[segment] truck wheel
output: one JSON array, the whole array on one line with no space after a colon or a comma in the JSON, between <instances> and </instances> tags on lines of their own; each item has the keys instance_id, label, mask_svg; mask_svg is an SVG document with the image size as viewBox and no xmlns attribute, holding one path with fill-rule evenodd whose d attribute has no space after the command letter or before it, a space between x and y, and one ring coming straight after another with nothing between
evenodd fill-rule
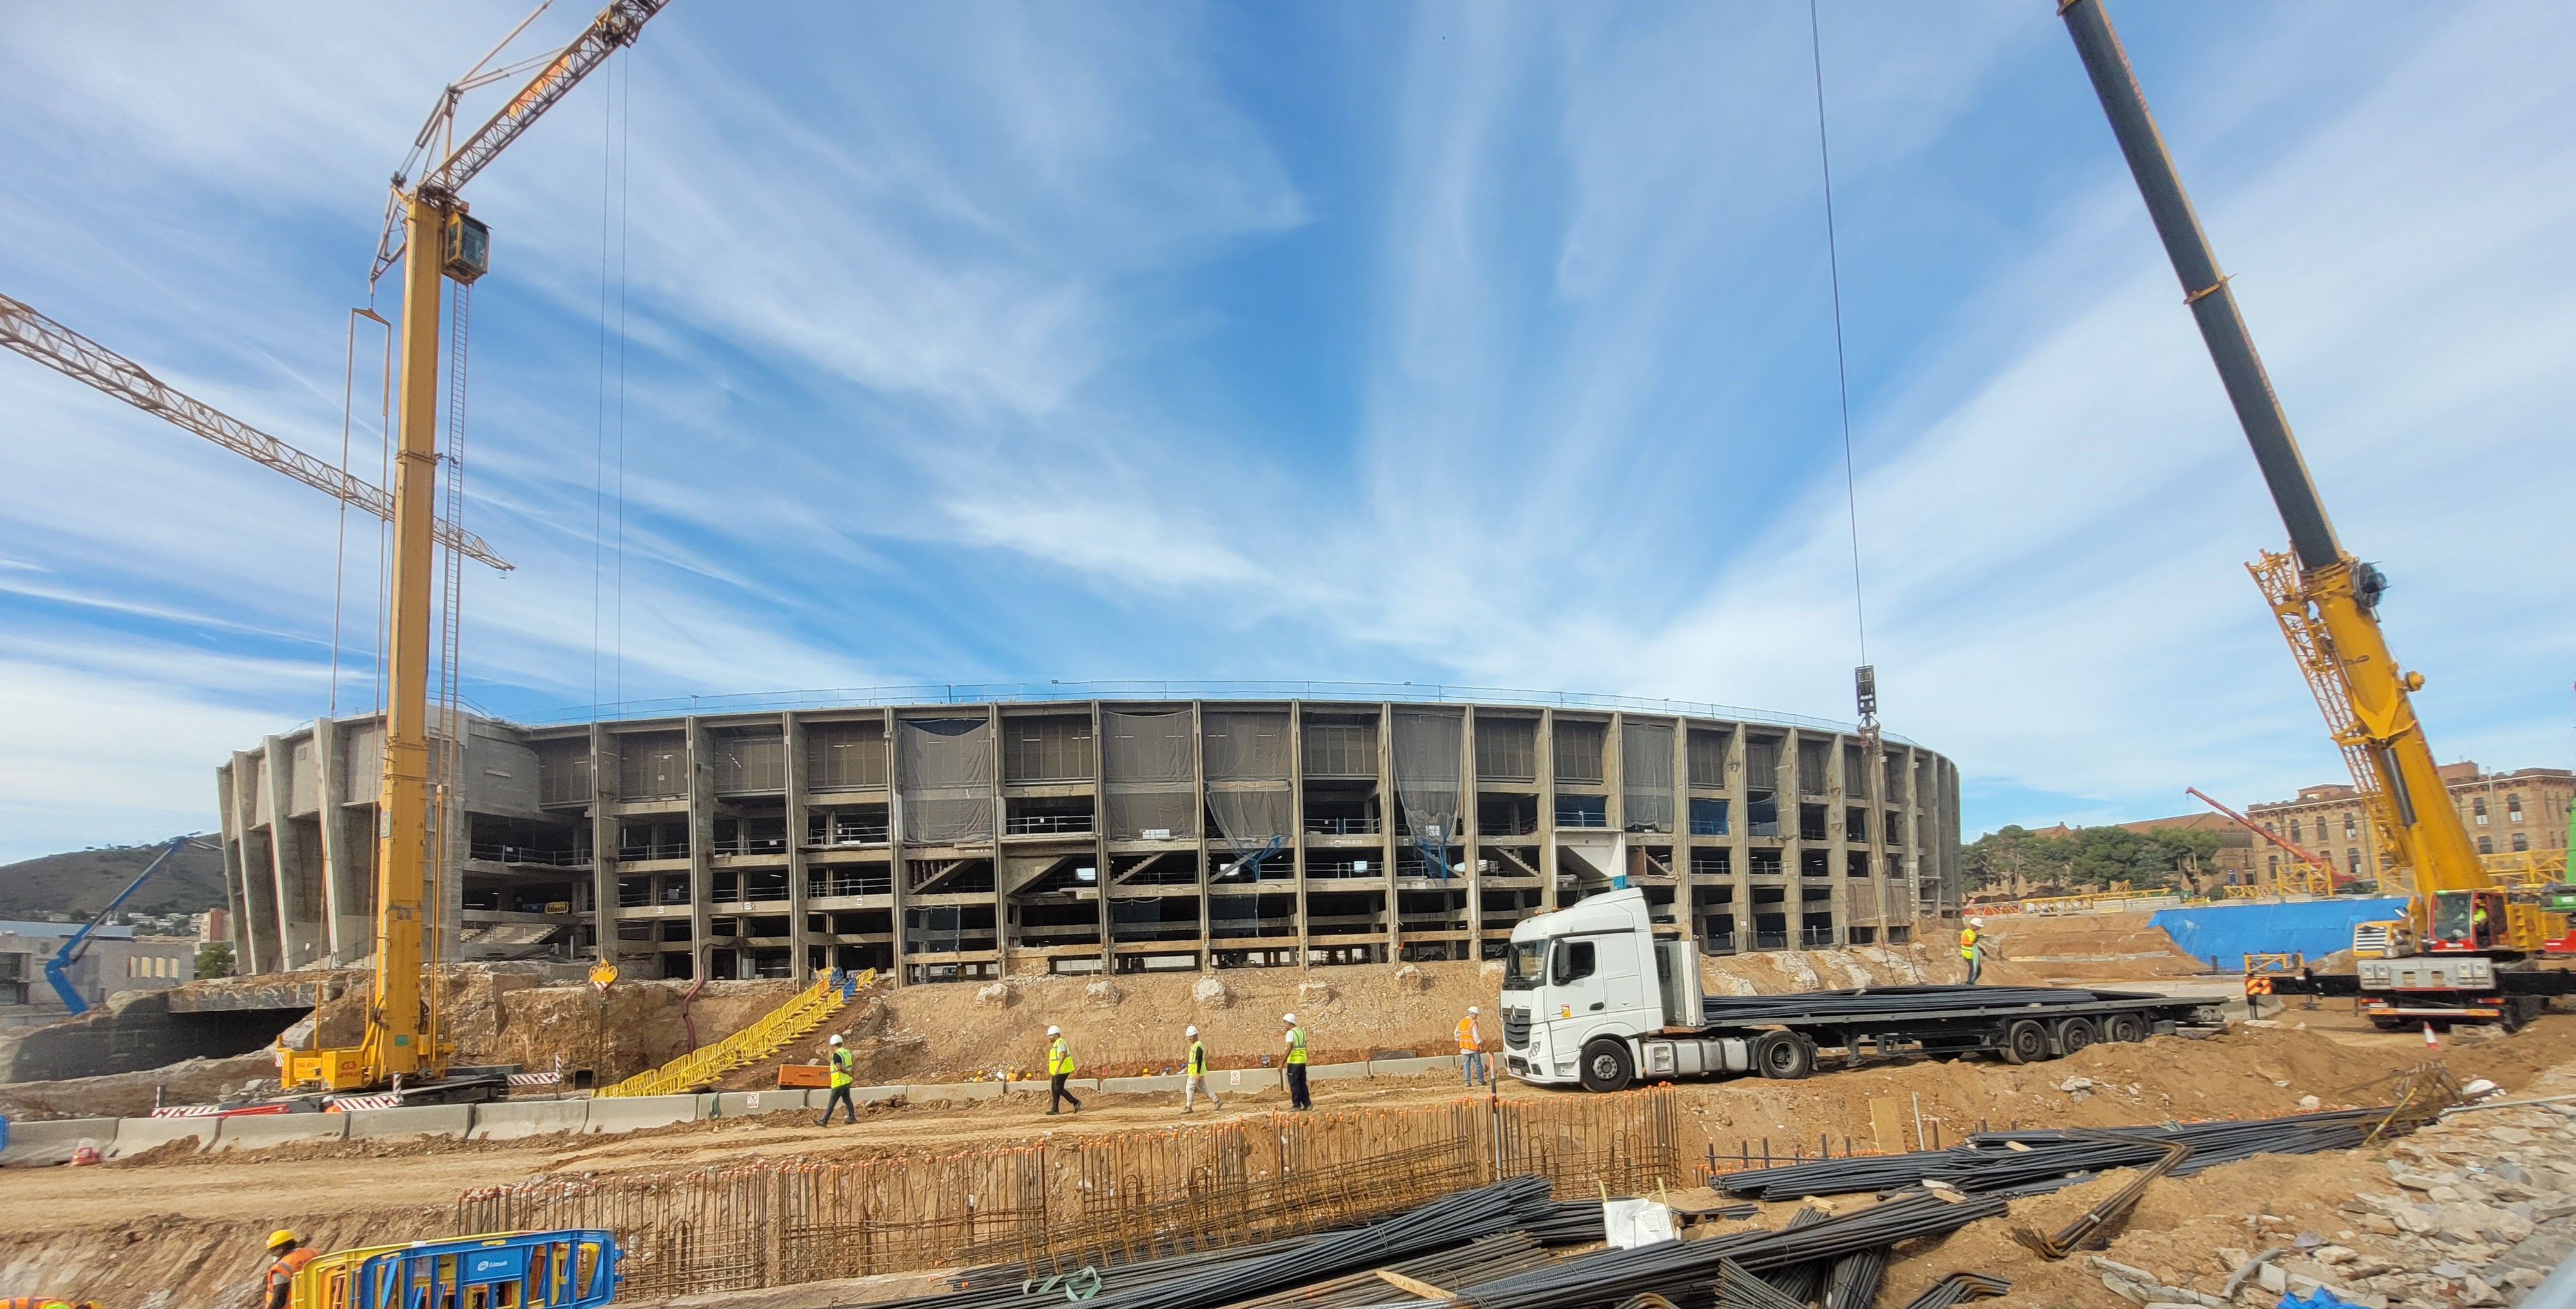
<instances>
[{"instance_id":1,"label":"truck wheel","mask_svg":"<svg viewBox=\"0 0 2576 1309\"><path fill-rule=\"evenodd\" d=\"M2094 1043L2096 1038L2096 1029L2092 1020L2080 1016L2062 1019L2057 1026L2055 1044L2057 1052L2061 1057L2073 1054Z\"/></svg>"},{"instance_id":2,"label":"truck wheel","mask_svg":"<svg viewBox=\"0 0 2576 1309\"><path fill-rule=\"evenodd\" d=\"M2106 1041L2122 1043L2134 1043L2144 1041L2148 1034L2148 1025L2143 1016L2132 1013L2117 1013L2109 1016L2104 1020L2102 1034Z\"/></svg>"},{"instance_id":3,"label":"truck wheel","mask_svg":"<svg viewBox=\"0 0 2576 1309\"><path fill-rule=\"evenodd\" d=\"M1625 1089L1633 1079L1633 1063L1625 1043L1604 1039L1585 1046L1581 1059L1581 1083L1588 1091L1611 1092Z\"/></svg>"},{"instance_id":4,"label":"truck wheel","mask_svg":"<svg viewBox=\"0 0 2576 1309\"><path fill-rule=\"evenodd\" d=\"M2015 1022L2008 1028L2001 1054L2006 1063L2017 1065L2038 1062L2046 1059L2049 1054L2049 1040L2046 1028L2039 1021L2026 1019Z\"/></svg>"},{"instance_id":5,"label":"truck wheel","mask_svg":"<svg viewBox=\"0 0 2576 1309\"><path fill-rule=\"evenodd\" d=\"M1755 1067L1763 1077L1784 1080L1794 1080L1806 1077L1813 1071L1816 1055L1815 1047L1793 1032L1773 1032L1757 1040L1753 1053Z\"/></svg>"}]
</instances>

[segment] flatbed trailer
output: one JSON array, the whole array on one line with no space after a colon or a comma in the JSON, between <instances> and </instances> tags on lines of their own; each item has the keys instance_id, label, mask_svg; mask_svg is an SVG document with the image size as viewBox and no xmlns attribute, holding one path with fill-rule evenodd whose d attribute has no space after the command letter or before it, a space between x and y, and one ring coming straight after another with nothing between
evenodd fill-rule
<instances>
[{"instance_id":1,"label":"flatbed trailer","mask_svg":"<svg viewBox=\"0 0 2576 1309\"><path fill-rule=\"evenodd\" d=\"M1990 1052L2015 1065L2061 1057L2101 1041L2137 1042L2154 1035L2224 1027L2224 1003L2141 992L2093 989L1914 986L1802 993L1788 996L1705 999L1703 1026L1695 1030L1672 1030L1644 1038L1641 1061L1645 1072L1680 1071L1690 1058L1677 1049L1672 1053L1673 1070L1660 1069L1663 1042L1702 1042L1701 1067L1713 1071L1706 1042L1739 1042L1746 1048L1741 1070L1778 1078L1804 1077L1815 1068L1820 1050L1840 1050L1847 1067L1871 1058L1916 1053L1943 1060Z\"/></svg>"},{"instance_id":2,"label":"flatbed trailer","mask_svg":"<svg viewBox=\"0 0 2576 1309\"><path fill-rule=\"evenodd\" d=\"M1917 1053L1942 1060L1989 1052L2015 1064L2056 1058L2102 1040L2139 1041L2155 1034L2223 1027L2225 1002L2121 990L1953 985L1891 986L1767 996L1703 997L1696 948L1687 940L1659 936L1641 892L1623 888L1515 924L1498 1006L1504 1018L1503 1071L1530 1083L1609 1091L1646 1079L1753 1073L1772 1078L1799 1078L1816 1070L1820 1050L1840 1050L1847 1067L1872 1057Z\"/></svg>"}]
</instances>

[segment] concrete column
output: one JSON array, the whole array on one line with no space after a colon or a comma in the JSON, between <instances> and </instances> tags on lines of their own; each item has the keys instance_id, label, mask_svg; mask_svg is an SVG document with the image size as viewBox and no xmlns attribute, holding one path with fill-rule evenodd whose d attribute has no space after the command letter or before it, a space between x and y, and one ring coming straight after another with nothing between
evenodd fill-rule
<instances>
[{"instance_id":1,"label":"concrete column","mask_svg":"<svg viewBox=\"0 0 2576 1309\"><path fill-rule=\"evenodd\" d=\"M1291 764L1290 781L1292 811L1290 848L1298 967L1302 971L1308 967L1312 947L1308 898L1306 834L1303 803L1305 792L1302 735L1302 701L1292 701L1289 706Z\"/></svg>"},{"instance_id":2,"label":"concrete column","mask_svg":"<svg viewBox=\"0 0 2576 1309\"><path fill-rule=\"evenodd\" d=\"M1626 830L1624 784L1624 713L1613 711L1604 730L1602 767L1605 796L1605 821L1608 832L1623 835ZM1624 864L1619 867L1602 870L1615 877L1625 876L1630 868ZM1621 840L1624 861L1629 841Z\"/></svg>"},{"instance_id":3,"label":"concrete column","mask_svg":"<svg viewBox=\"0 0 2576 1309\"><path fill-rule=\"evenodd\" d=\"M1094 810L1095 867L1094 887L1101 955L1101 976L1108 976L1114 966L1114 949L1110 933L1110 887L1112 879L1111 861L1109 856L1106 807L1104 723L1100 703L1094 700L1087 703L1091 724L1091 763Z\"/></svg>"},{"instance_id":4,"label":"concrete column","mask_svg":"<svg viewBox=\"0 0 2576 1309\"><path fill-rule=\"evenodd\" d=\"M353 960L370 948L370 920L350 859L351 851L345 827L342 742L337 722L326 714L315 719L312 751L315 771L317 828L321 860L322 921L325 935L323 948L335 960Z\"/></svg>"},{"instance_id":5,"label":"concrete column","mask_svg":"<svg viewBox=\"0 0 2576 1309\"><path fill-rule=\"evenodd\" d=\"M987 705L988 732L988 771L993 789L989 802L992 808L990 849L994 889L994 941L997 975L1008 975L1010 971L1010 951L1016 943L1009 918L1008 884L1002 853L1002 836L1007 830L1007 803L1004 798L1003 729L999 703Z\"/></svg>"},{"instance_id":6,"label":"concrete column","mask_svg":"<svg viewBox=\"0 0 2576 1309\"><path fill-rule=\"evenodd\" d=\"M1190 704L1194 787L1193 803L1200 811L1193 819L1197 830L1198 941L1201 971L1209 971L1213 965L1213 951L1209 945L1212 925L1210 871L1211 842L1207 819L1207 784L1204 755L1204 701L1193 700ZM1256 916L1258 911L1258 882L1256 877L1254 894Z\"/></svg>"},{"instance_id":7,"label":"concrete column","mask_svg":"<svg viewBox=\"0 0 2576 1309\"><path fill-rule=\"evenodd\" d=\"M908 820L901 791L901 743L898 714L888 708L884 718L887 767L889 877L892 983L897 989L908 984L907 926L908 876L906 845ZM1108 875L1105 866L1100 873L1104 902Z\"/></svg>"},{"instance_id":8,"label":"concrete column","mask_svg":"<svg viewBox=\"0 0 2576 1309\"><path fill-rule=\"evenodd\" d=\"M618 939L616 922L618 869L617 821L614 811L617 800L619 763L614 740L604 723L593 722L588 729L590 798L587 810L592 833L592 873L594 928L599 958L625 967L629 953ZM658 942L649 942L646 957L658 949Z\"/></svg>"},{"instance_id":9,"label":"concrete column","mask_svg":"<svg viewBox=\"0 0 2576 1309\"><path fill-rule=\"evenodd\" d=\"M260 971L249 924L242 815L236 799L234 764L217 765L215 772L221 848L224 859L229 936L234 952L236 973L246 975Z\"/></svg>"},{"instance_id":10,"label":"concrete column","mask_svg":"<svg viewBox=\"0 0 2576 1309\"><path fill-rule=\"evenodd\" d=\"M290 816L292 805L292 751L283 739L273 735L265 737L259 754L265 791L269 802L269 849L283 963L289 969L317 962L323 951L319 906L308 891L301 837Z\"/></svg>"},{"instance_id":11,"label":"concrete column","mask_svg":"<svg viewBox=\"0 0 2576 1309\"><path fill-rule=\"evenodd\" d=\"M701 718L694 716L684 719L684 759L687 769L687 824L689 843L693 977L702 978L709 976L712 891L713 757L712 746Z\"/></svg>"},{"instance_id":12,"label":"concrete column","mask_svg":"<svg viewBox=\"0 0 2576 1309\"><path fill-rule=\"evenodd\" d=\"M1381 808L1381 842L1385 857L1383 876L1386 938L1389 964L1400 962L1402 941L1397 882L1396 854L1403 842L1398 819L1399 799L1396 792L1392 762L1393 705L1381 702L1377 751L1378 791Z\"/></svg>"},{"instance_id":13,"label":"concrete column","mask_svg":"<svg viewBox=\"0 0 2576 1309\"><path fill-rule=\"evenodd\" d=\"M1541 709L1537 734L1535 771L1540 789L1537 810L1543 900L1542 909L1553 912L1562 907L1558 884L1559 865L1555 819L1554 736L1555 722L1552 709Z\"/></svg>"},{"instance_id":14,"label":"concrete column","mask_svg":"<svg viewBox=\"0 0 2576 1309\"><path fill-rule=\"evenodd\" d=\"M809 955L814 943L808 924L807 856L805 850L807 787L803 722L799 715L789 711L781 715L784 772L782 796L786 827L786 845L791 913L791 975L800 986L810 985L817 976ZM826 958L826 968L834 962Z\"/></svg>"},{"instance_id":15,"label":"concrete column","mask_svg":"<svg viewBox=\"0 0 2576 1309\"><path fill-rule=\"evenodd\" d=\"M253 972L276 972L291 966L283 951L274 864L270 849L270 835L260 825L258 797L263 784L264 762L256 752L236 751L230 773L234 783L234 821L239 832L244 896L243 931L248 935Z\"/></svg>"},{"instance_id":16,"label":"concrete column","mask_svg":"<svg viewBox=\"0 0 2576 1309\"><path fill-rule=\"evenodd\" d=\"M1476 746L1477 711L1474 706L1462 707L1462 754L1460 776L1461 797L1458 825L1465 869L1462 879L1465 887L1469 944L1467 956L1470 961L1481 959L1483 930L1482 883L1483 876L1478 809L1478 780Z\"/></svg>"}]
</instances>

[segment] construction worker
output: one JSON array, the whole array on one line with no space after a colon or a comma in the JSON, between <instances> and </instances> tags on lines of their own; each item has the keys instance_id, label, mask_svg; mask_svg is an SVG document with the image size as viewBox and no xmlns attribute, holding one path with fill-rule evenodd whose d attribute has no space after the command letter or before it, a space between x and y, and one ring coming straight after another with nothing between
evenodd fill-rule
<instances>
[{"instance_id":1,"label":"construction worker","mask_svg":"<svg viewBox=\"0 0 2576 1309\"><path fill-rule=\"evenodd\" d=\"M1206 1047L1200 1039L1200 1031L1194 1024L1186 1028L1188 1043L1185 1060L1185 1087L1184 1114L1193 1112L1193 1101L1197 1094L1205 1094L1214 1109L1221 1112L1224 1106L1206 1081L1208 1058Z\"/></svg>"},{"instance_id":2,"label":"construction worker","mask_svg":"<svg viewBox=\"0 0 2576 1309\"><path fill-rule=\"evenodd\" d=\"M1966 983L1970 985L1978 984L1981 974L1983 956L1988 952L1982 943L1981 930L1985 924L1983 918L1971 918L1966 921L1959 938L1959 952L1966 966Z\"/></svg>"},{"instance_id":3,"label":"construction worker","mask_svg":"<svg viewBox=\"0 0 2576 1309\"><path fill-rule=\"evenodd\" d=\"M2473 899L2473 906L2471 914L2471 939L2474 948L2485 948L2492 944L2489 915L2483 899Z\"/></svg>"},{"instance_id":4,"label":"construction worker","mask_svg":"<svg viewBox=\"0 0 2576 1309\"><path fill-rule=\"evenodd\" d=\"M835 1107L846 1109L846 1123L854 1126L856 1118L853 1093L854 1073L854 1055L845 1045L842 1035L835 1034L829 1037L829 1079L830 1093L820 1125L828 1126Z\"/></svg>"},{"instance_id":5,"label":"construction worker","mask_svg":"<svg viewBox=\"0 0 2576 1309\"><path fill-rule=\"evenodd\" d=\"M1286 1047L1284 1063L1285 1082L1290 1096L1292 1110L1311 1110L1313 1106L1307 1080L1308 1037L1293 1013L1283 1014L1282 1021L1287 1029L1284 1039Z\"/></svg>"},{"instance_id":6,"label":"construction worker","mask_svg":"<svg viewBox=\"0 0 2576 1309\"><path fill-rule=\"evenodd\" d=\"M1046 1030L1050 1041L1047 1059L1047 1068L1051 1081L1049 1116L1057 1114L1062 1103L1071 1103L1075 1111L1079 1112L1082 1103L1067 1089L1067 1079L1074 1073L1076 1066L1060 1028L1051 1024Z\"/></svg>"},{"instance_id":7,"label":"construction worker","mask_svg":"<svg viewBox=\"0 0 2576 1309\"><path fill-rule=\"evenodd\" d=\"M1490 1069L1481 1046L1481 1038L1477 1020L1480 1009L1471 1005L1456 1026L1456 1038L1466 1085L1491 1085Z\"/></svg>"},{"instance_id":8,"label":"construction worker","mask_svg":"<svg viewBox=\"0 0 2576 1309\"><path fill-rule=\"evenodd\" d=\"M0 1298L0 1309L102 1309L99 1302L91 1300L76 1300L47 1296L23 1296L10 1298Z\"/></svg>"},{"instance_id":9,"label":"construction worker","mask_svg":"<svg viewBox=\"0 0 2576 1309\"><path fill-rule=\"evenodd\" d=\"M267 1250L273 1261L267 1273L265 1309L287 1309L294 1276L318 1256L318 1252L303 1247L298 1237L291 1230L280 1229L273 1232L268 1239Z\"/></svg>"}]
</instances>

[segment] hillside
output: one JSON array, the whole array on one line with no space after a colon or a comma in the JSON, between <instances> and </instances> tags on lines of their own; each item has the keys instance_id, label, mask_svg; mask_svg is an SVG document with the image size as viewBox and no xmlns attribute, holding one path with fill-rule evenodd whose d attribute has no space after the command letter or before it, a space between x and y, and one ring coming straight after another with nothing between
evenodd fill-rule
<instances>
[{"instance_id":1,"label":"hillside","mask_svg":"<svg viewBox=\"0 0 2576 1309\"><path fill-rule=\"evenodd\" d=\"M96 912L150 863L161 847L155 846L111 847L49 855L0 866L0 918L22 918L49 911L83 915ZM184 848L123 906L123 911L145 913L196 913L223 905L225 887L221 853L192 844Z\"/></svg>"}]
</instances>

